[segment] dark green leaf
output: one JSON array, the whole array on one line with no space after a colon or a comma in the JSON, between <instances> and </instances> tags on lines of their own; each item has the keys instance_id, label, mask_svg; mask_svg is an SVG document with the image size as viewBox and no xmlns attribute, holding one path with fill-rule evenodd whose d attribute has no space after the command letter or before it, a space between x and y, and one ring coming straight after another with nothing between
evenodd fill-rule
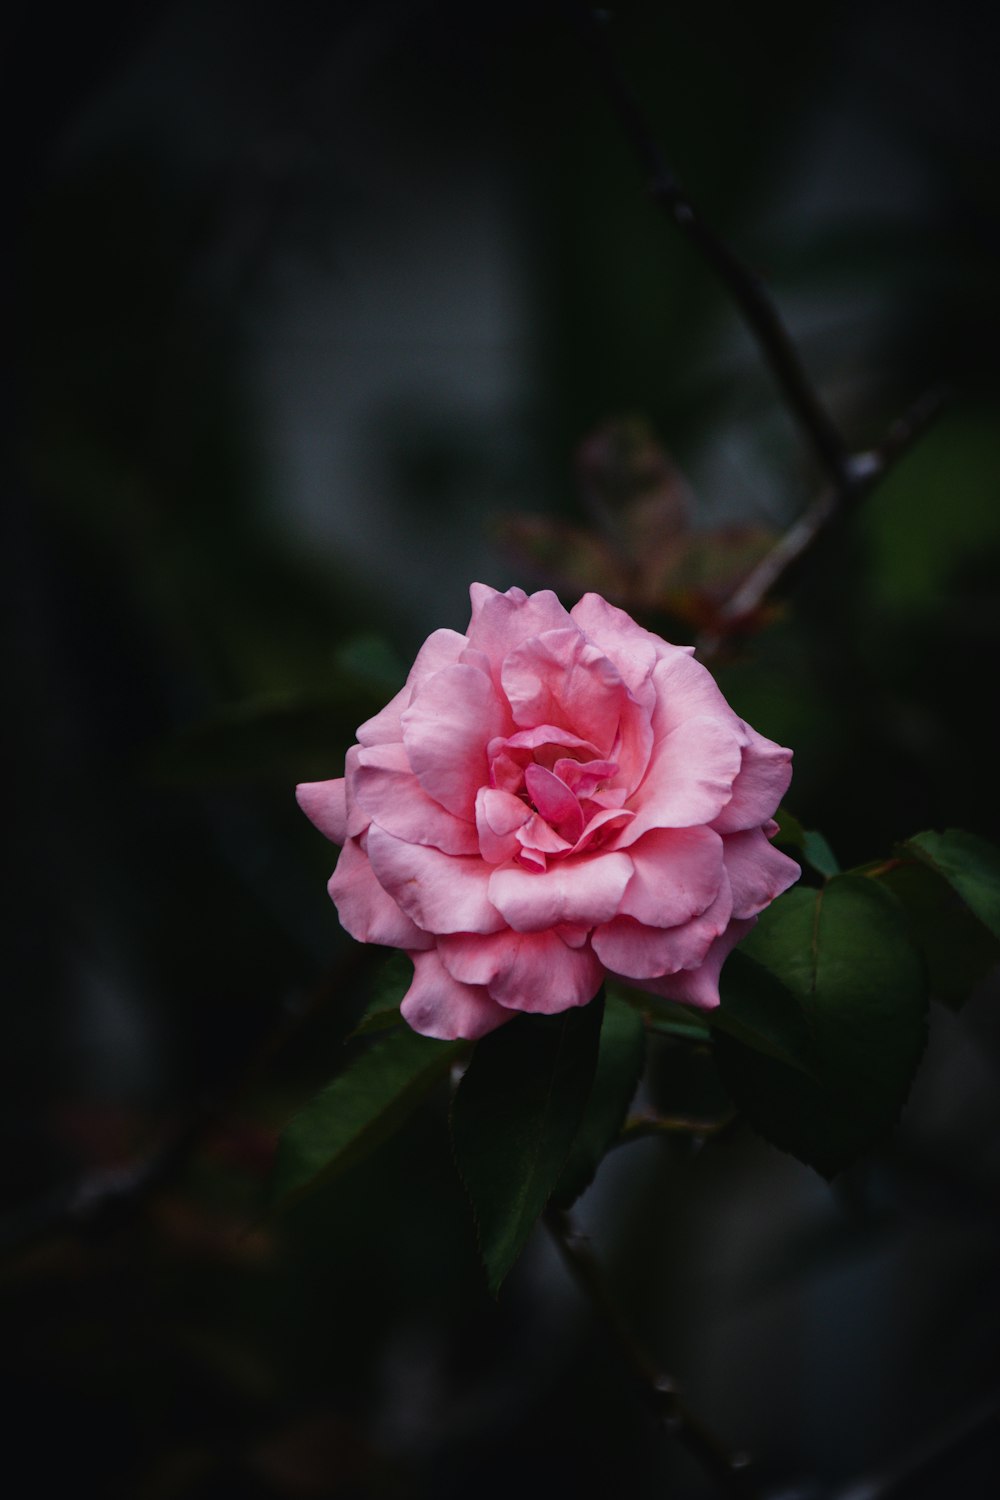
<instances>
[{"instance_id":1,"label":"dark green leaf","mask_svg":"<svg viewBox=\"0 0 1000 1500\"><path fill-rule=\"evenodd\" d=\"M767 909L745 944L747 954L786 985L801 1006L811 1034L814 1079L722 1032L716 1039L716 1057L725 1084L737 1105L764 1137L831 1177L877 1141L894 1123L904 1102L924 1045L926 1030L926 987L922 962L909 937L905 919L894 898L869 879L846 874L832 878L821 890L794 889Z\"/></svg>"},{"instance_id":2,"label":"dark green leaf","mask_svg":"<svg viewBox=\"0 0 1000 1500\"><path fill-rule=\"evenodd\" d=\"M567 1209L591 1182L604 1155L620 1131L641 1075L645 1053L645 1030L641 1015L624 1000L609 995L606 1000L596 1068L587 1106L553 1197L558 1206Z\"/></svg>"},{"instance_id":3,"label":"dark green leaf","mask_svg":"<svg viewBox=\"0 0 1000 1500\"><path fill-rule=\"evenodd\" d=\"M271 1204L301 1195L308 1188L330 1178L362 1158L397 1128L444 1076L462 1051L462 1043L445 1043L424 1038L407 1028L384 1038L357 1059L318 1094L292 1120L280 1138L270 1184Z\"/></svg>"},{"instance_id":4,"label":"dark green leaf","mask_svg":"<svg viewBox=\"0 0 1000 1500\"><path fill-rule=\"evenodd\" d=\"M657 995L627 986L617 981L609 981L606 985L607 995L623 1002L642 1016L648 1029L662 1036L688 1042L710 1043L711 1033L704 1013Z\"/></svg>"},{"instance_id":5,"label":"dark green leaf","mask_svg":"<svg viewBox=\"0 0 1000 1500\"><path fill-rule=\"evenodd\" d=\"M720 985L721 1006L705 1015L714 1032L723 1032L749 1047L809 1075L814 1075L815 1061L813 1055L811 1030L801 1003L773 971L757 962L744 951L736 950L723 967Z\"/></svg>"},{"instance_id":6,"label":"dark green leaf","mask_svg":"<svg viewBox=\"0 0 1000 1500\"><path fill-rule=\"evenodd\" d=\"M452 1104L452 1130L457 1166L471 1200L490 1290L496 1294L558 1182L586 1107L595 1072L604 1006L601 999L555 1016L521 1016L479 1041Z\"/></svg>"},{"instance_id":7,"label":"dark green leaf","mask_svg":"<svg viewBox=\"0 0 1000 1500\"><path fill-rule=\"evenodd\" d=\"M379 970L374 983L371 998L352 1035L356 1036L382 1032L404 1024L400 1011L400 1005L412 981L413 970L411 961L401 952L392 952Z\"/></svg>"},{"instance_id":8,"label":"dark green leaf","mask_svg":"<svg viewBox=\"0 0 1000 1500\"><path fill-rule=\"evenodd\" d=\"M979 920L1000 940L1000 850L981 838L962 830L951 829L941 833L930 831L919 834L907 841L902 848L933 868L949 883Z\"/></svg>"},{"instance_id":9,"label":"dark green leaf","mask_svg":"<svg viewBox=\"0 0 1000 1500\"><path fill-rule=\"evenodd\" d=\"M872 873L899 901L909 922L911 939L923 955L931 996L952 1008L959 1008L968 998L973 989L1000 961L1000 943L961 899L952 884L929 864L904 859L874 867Z\"/></svg>"},{"instance_id":10,"label":"dark green leaf","mask_svg":"<svg viewBox=\"0 0 1000 1500\"><path fill-rule=\"evenodd\" d=\"M775 843L779 848L787 849L825 879L840 873L840 866L826 838L819 832L805 829L799 820L782 806L775 816L780 828L774 838Z\"/></svg>"}]
</instances>

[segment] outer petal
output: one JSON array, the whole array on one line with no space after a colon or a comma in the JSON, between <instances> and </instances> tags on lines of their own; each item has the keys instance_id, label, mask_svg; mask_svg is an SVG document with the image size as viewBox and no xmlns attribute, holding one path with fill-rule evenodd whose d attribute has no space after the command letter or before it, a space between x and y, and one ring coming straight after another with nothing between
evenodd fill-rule
<instances>
[{"instance_id":1,"label":"outer petal","mask_svg":"<svg viewBox=\"0 0 1000 1500\"><path fill-rule=\"evenodd\" d=\"M493 998L505 1007L526 1012L552 1014L589 1002L599 990L604 971L587 944L572 949L554 932L522 933L507 931L483 939L462 934L441 939L438 946L442 960L452 975L466 983L484 984Z\"/></svg>"},{"instance_id":2,"label":"outer petal","mask_svg":"<svg viewBox=\"0 0 1000 1500\"><path fill-rule=\"evenodd\" d=\"M663 739L688 719L705 716L720 719L724 724L737 725L741 722L725 699L709 670L691 657L684 649L671 647L657 664L651 676L657 698L651 715L655 741Z\"/></svg>"},{"instance_id":3,"label":"outer petal","mask_svg":"<svg viewBox=\"0 0 1000 1500\"><path fill-rule=\"evenodd\" d=\"M358 757L358 767L353 778L353 793L356 801L381 828L406 842L430 845L449 854L470 855L478 852L479 845L476 830L471 824L454 816L426 794L411 771L404 746L399 744L362 749Z\"/></svg>"},{"instance_id":4,"label":"outer petal","mask_svg":"<svg viewBox=\"0 0 1000 1500\"><path fill-rule=\"evenodd\" d=\"M544 871L532 871L516 865L506 865L494 871L489 882L489 898L512 928L520 932L540 932L564 923L590 926L609 921L616 913L633 872L633 861L623 853L602 853L576 860L566 859L555 861Z\"/></svg>"},{"instance_id":5,"label":"outer petal","mask_svg":"<svg viewBox=\"0 0 1000 1500\"><path fill-rule=\"evenodd\" d=\"M493 1001L484 987L466 985L454 979L444 967L436 950L410 953L414 966L414 979L401 1005L402 1016L414 1030L426 1036L447 1040L463 1039L476 1040L511 1019L511 1013Z\"/></svg>"},{"instance_id":6,"label":"outer petal","mask_svg":"<svg viewBox=\"0 0 1000 1500\"><path fill-rule=\"evenodd\" d=\"M743 729L747 738L740 772L733 784L731 800L712 825L721 833L730 833L758 827L771 818L790 784L792 751L780 746L743 724Z\"/></svg>"},{"instance_id":7,"label":"outer petal","mask_svg":"<svg viewBox=\"0 0 1000 1500\"><path fill-rule=\"evenodd\" d=\"M501 667L510 651L527 639L553 629L561 629L571 625L571 617L551 590L543 590L529 596L517 587L502 595L482 584L474 584L470 590L472 602L472 616L467 635L469 646L484 652L490 661L495 684L499 687Z\"/></svg>"},{"instance_id":8,"label":"outer petal","mask_svg":"<svg viewBox=\"0 0 1000 1500\"><path fill-rule=\"evenodd\" d=\"M661 654L673 649L657 636L639 626L630 616L595 593L587 593L570 611L571 617L591 642L613 661L631 691L641 697L653 669Z\"/></svg>"},{"instance_id":9,"label":"outer petal","mask_svg":"<svg viewBox=\"0 0 1000 1500\"><path fill-rule=\"evenodd\" d=\"M652 828L683 828L711 823L731 800L734 780L740 768L742 735L735 720L730 726L714 718L702 716L686 720L655 748L645 777L627 805L636 812L636 818L619 834L618 846L629 845Z\"/></svg>"},{"instance_id":10,"label":"outer petal","mask_svg":"<svg viewBox=\"0 0 1000 1500\"><path fill-rule=\"evenodd\" d=\"M328 891L337 908L341 923L347 932L359 941L409 949L422 949L432 945L433 939L419 929L401 909L376 879L368 858L357 839L351 839L345 844L328 885Z\"/></svg>"},{"instance_id":11,"label":"outer petal","mask_svg":"<svg viewBox=\"0 0 1000 1500\"><path fill-rule=\"evenodd\" d=\"M373 824L368 835L368 855L377 880L417 926L431 933L471 932L488 933L500 930L504 925L503 919L488 900L488 884L492 868L477 857L449 856L432 847L406 843Z\"/></svg>"},{"instance_id":12,"label":"outer petal","mask_svg":"<svg viewBox=\"0 0 1000 1500\"><path fill-rule=\"evenodd\" d=\"M762 830L757 829L726 836L723 841L725 864L732 888L734 917L745 918L755 916L799 879L801 870L793 860L771 845Z\"/></svg>"},{"instance_id":13,"label":"outer petal","mask_svg":"<svg viewBox=\"0 0 1000 1500\"><path fill-rule=\"evenodd\" d=\"M507 720L490 679L475 667L458 663L443 670L427 680L402 716L403 739L412 769L426 793L453 814L473 823L477 790L490 781L486 744L507 727Z\"/></svg>"},{"instance_id":14,"label":"outer petal","mask_svg":"<svg viewBox=\"0 0 1000 1500\"><path fill-rule=\"evenodd\" d=\"M723 846L720 837L705 827L679 829L653 829L628 849L635 869L619 907L619 915L632 917L649 927L674 927L707 910L717 898L723 878Z\"/></svg>"},{"instance_id":15,"label":"outer petal","mask_svg":"<svg viewBox=\"0 0 1000 1500\"><path fill-rule=\"evenodd\" d=\"M423 644L408 675L406 684L382 710L360 726L357 732L358 743L368 746L401 741L402 737L400 718L414 694L428 677L457 661L466 647L465 637L450 629L439 629L431 634Z\"/></svg>"},{"instance_id":16,"label":"outer petal","mask_svg":"<svg viewBox=\"0 0 1000 1500\"><path fill-rule=\"evenodd\" d=\"M509 652L502 666L501 683L516 723L524 728L553 723L594 743L603 754L609 751L616 737L627 690L615 665L589 642L574 624L565 629L551 630L527 640Z\"/></svg>"},{"instance_id":17,"label":"outer petal","mask_svg":"<svg viewBox=\"0 0 1000 1500\"><path fill-rule=\"evenodd\" d=\"M299 784L296 788L296 798L300 808L320 832L336 844L343 844L347 837L347 814L345 784L344 778L337 778L332 780Z\"/></svg>"},{"instance_id":18,"label":"outer petal","mask_svg":"<svg viewBox=\"0 0 1000 1500\"><path fill-rule=\"evenodd\" d=\"M663 929L646 927L627 917L619 917L592 933L592 944L597 955L610 971L642 981L696 966L703 962L714 940L724 932L731 918L732 899L727 878L723 875L722 885L716 899L704 913L674 927Z\"/></svg>"},{"instance_id":19,"label":"outer petal","mask_svg":"<svg viewBox=\"0 0 1000 1500\"><path fill-rule=\"evenodd\" d=\"M719 977L724 961L735 946L755 926L756 918L745 920L734 920L722 935L714 941L701 965L694 969L684 970L664 977L643 982L643 987L672 1000L705 1009L712 1009L720 1005Z\"/></svg>"}]
</instances>

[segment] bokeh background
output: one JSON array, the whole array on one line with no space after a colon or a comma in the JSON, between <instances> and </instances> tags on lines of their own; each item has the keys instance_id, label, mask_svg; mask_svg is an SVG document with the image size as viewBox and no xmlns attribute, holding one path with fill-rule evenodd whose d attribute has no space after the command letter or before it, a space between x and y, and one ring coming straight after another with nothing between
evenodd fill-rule
<instances>
[{"instance_id":1,"label":"bokeh background","mask_svg":"<svg viewBox=\"0 0 1000 1500\"><path fill-rule=\"evenodd\" d=\"M338 774L355 726L391 694L428 629L466 624L468 582L605 589L674 639L690 638L739 570L816 493L820 480L726 294L650 201L565 8L543 3L101 1L72 11L15 5L4 58L13 382L3 546L9 611L6 1003L3 1053L3 1474L11 1492L168 1500L575 1495L710 1497L708 1481L650 1420L541 1235L494 1305L485 1294L439 1098L357 1170L278 1221L260 1211L276 1131L336 1068L372 985L372 957L343 937L323 889L335 854L295 811L295 780ZM610 35L670 159L707 217L768 280L818 387L855 448L868 448L923 390L948 385L947 411L853 519L832 531L773 611L720 667L727 694L757 728L796 749L791 809L852 864L925 827L961 826L1000 838L995 722L1000 544L1000 147L995 20L979 5L713 3L617 6ZM773 1496L989 1496L1000 1454L1000 992L994 981L958 1015L936 1008L926 1060L897 1134L832 1187L739 1127L702 1148L645 1141L611 1158L578 1210L630 1320L706 1422L757 1457ZM707 1059L665 1047L653 1060L655 1098L674 1112L725 1107Z\"/></svg>"}]
</instances>

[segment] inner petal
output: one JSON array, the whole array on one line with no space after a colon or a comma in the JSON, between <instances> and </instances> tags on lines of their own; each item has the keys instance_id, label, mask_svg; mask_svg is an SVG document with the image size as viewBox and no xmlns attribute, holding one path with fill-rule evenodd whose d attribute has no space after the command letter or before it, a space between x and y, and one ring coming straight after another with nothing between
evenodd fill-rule
<instances>
[{"instance_id":1,"label":"inner petal","mask_svg":"<svg viewBox=\"0 0 1000 1500\"><path fill-rule=\"evenodd\" d=\"M582 833L584 825L584 816L578 799L562 779L534 762L526 767L525 782L529 796L538 812L556 831L571 844L575 844Z\"/></svg>"}]
</instances>

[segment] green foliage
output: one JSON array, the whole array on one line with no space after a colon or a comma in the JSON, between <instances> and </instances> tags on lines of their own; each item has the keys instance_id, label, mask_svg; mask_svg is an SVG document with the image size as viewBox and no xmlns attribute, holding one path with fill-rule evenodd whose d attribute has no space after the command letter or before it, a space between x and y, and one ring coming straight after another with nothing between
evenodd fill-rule
<instances>
[{"instance_id":1,"label":"green foliage","mask_svg":"<svg viewBox=\"0 0 1000 1500\"><path fill-rule=\"evenodd\" d=\"M840 873L840 866L828 842L822 833L814 830L806 830L798 819L782 807L778 811L776 818L780 828L774 839L776 846L789 850L800 860L825 879Z\"/></svg>"},{"instance_id":2,"label":"green foliage","mask_svg":"<svg viewBox=\"0 0 1000 1500\"><path fill-rule=\"evenodd\" d=\"M840 875L819 890L793 889L766 911L745 945L748 956L785 985L798 1001L811 1034L812 1077L722 1031L716 1037L716 1057L725 1086L748 1119L768 1140L831 1177L872 1145L891 1127L906 1099L926 1036L926 987L921 959L910 940L905 919L893 898L873 882L856 875Z\"/></svg>"},{"instance_id":3,"label":"green foliage","mask_svg":"<svg viewBox=\"0 0 1000 1500\"><path fill-rule=\"evenodd\" d=\"M452 1103L452 1132L457 1166L471 1200L490 1290L495 1296L561 1177L589 1100L596 1070L604 1007L602 997L556 1016L521 1016L479 1041Z\"/></svg>"},{"instance_id":4,"label":"green foliage","mask_svg":"<svg viewBox=\"0 0 1000 1500\"><path fill-rule=\"evenodd\" d=\"M944 833L924 832L899 845L898 857L871 868L870 873L896 897L907 914L912 939L924 958L931 996L954 1008L961 1007L975 986L1000 962L1000 853L990 844L962 830L949 830Z\"/></svg>"},{"instance_id":5,"label":"green foliage","mask_svg":"<svg viewBox=\"0 0 1000 1500\"><path fill-rule=\"evenodd\" d=\"M429 1040L406 1028L385 1037L360 1056L318 1094L292 1120L280 1138L270 1184L270 1201L274 1204L296 1197L357 1163L395 1130L445 1076L462 1051L462 1044Z\"/></svg>"},{"instance_id":6,"label":"green foliage","mask_svg":"<svg viewBox=\"0 0 1000 1500\"><path fill-rule=\"evenodd\" d=\"M553 1197L559 1207L568 1208L592 1181L603 1157L621 1128L641 1075L645 1058L645 1030L641 1015L623 999L609 994L606 999L595 1073L587 1106Z\"/></svg>"},{"instance_id":7,"label":"green foliage","mask_svg":"<svg viewBox=\"0 0 1000 1500\"><path fill-rule=\"evenodd\" d=\"M812 1035L807 1018L797 998L773 969L765 967L743 950L731 955L724 968L720 985L721 1006L706 1015L712 1030L732 1038L755 1051L808 1075L814 1074Z\"/></svg>"}]
</instances>

